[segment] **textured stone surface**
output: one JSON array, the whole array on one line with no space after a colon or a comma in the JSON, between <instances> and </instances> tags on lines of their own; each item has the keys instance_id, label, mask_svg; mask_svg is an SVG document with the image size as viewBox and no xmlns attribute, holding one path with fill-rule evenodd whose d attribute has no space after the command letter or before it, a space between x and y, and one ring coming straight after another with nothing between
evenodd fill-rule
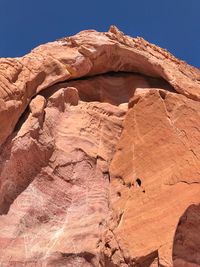
<instances>
[{"instance_id":1,"label":"textured stone surface","mask_svg":"<svg viewBox=\"0 0 200 267\"><path fill-rule=\"evenodd\" d=\"M188 205L188 203L198 203L199 200L200 180L199 170L200 166L200 152L199 148L200 132L199 117L200 119L199 103L180 95L156 89L143 89L141 93L139 88L139 92L135 94L135 102L132 108L128 112L124 124L124 129L118 145L117 151L113 159L110 171L112 184L111 188L114 208L119 219L118 225L114 227L114 232L125 251L128 257L135 256L135 260L140 262L142 258L148 258L150 253L158 254L160 264L164 266L172 266L172 248L175 229L181 215ZM129 237L127 239L124 233L128 233Z\"/></svg>"},{"instance_id":2,"label":"textured stone surface","mask_svg":"<svg viewBox=\"0 0 200 267\"><path fill-rule=\"evenodd\" d=\"M42 266L49 267L66 266L89 267L94 266L117 267L137 266L186 267L200 266L200 240L198 236L200 177L200 71L177 59L166 51L139 38L133 38L126 36L113 26L108 32L84 31L74 36L40 46L24 57L12 59L0 59L0 237L0 266Z\"/></svg>"}]
</instances>

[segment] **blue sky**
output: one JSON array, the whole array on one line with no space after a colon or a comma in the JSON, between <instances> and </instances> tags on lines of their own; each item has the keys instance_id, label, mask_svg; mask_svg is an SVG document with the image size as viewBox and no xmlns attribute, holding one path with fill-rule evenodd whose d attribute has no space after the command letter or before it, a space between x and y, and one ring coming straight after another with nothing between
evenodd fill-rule
<instances>
[{"instance_id":1,"label":"blue sky","mask_svg":"<svg viewBox=\"0 0 200 267\"><path fill-rule=\"evenodd\" d=\"M72 35L84 29L95 29L101 31L107 31L110 25L114 24L127 34L134 36L141 36L147 40L168 50L176 56L195 66L200 67L200 0L106 0L14 0L0 0L0 57L13 57L23 55L38 45L45 42L52 41L61 37Z\"/></svg>"}]
</instances>

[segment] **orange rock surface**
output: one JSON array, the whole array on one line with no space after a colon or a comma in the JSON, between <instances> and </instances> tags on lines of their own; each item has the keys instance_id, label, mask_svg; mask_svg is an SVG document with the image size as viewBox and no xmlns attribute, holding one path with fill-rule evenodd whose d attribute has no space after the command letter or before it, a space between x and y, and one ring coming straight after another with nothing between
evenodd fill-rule
<instances>
[{"instance_id":1,"label":"orange rock surface","mask_svg":"<svg viewBox=\"0 0 200 267\"><path fill-rule=\"evenodd\" d=\"M200 71L177 59L167 51L149 43L141 38L131 38L112 26L108 32L102 33L90 30L81 32L77 35L42 45L23 57L0 59L0 255L0 266L54 267L65 266L90 267L94 266L117 267L139 266L184 267L200 266L200 247L199 228L200 210L199 206L200 196Z\"/></svg>"}]
</instances>

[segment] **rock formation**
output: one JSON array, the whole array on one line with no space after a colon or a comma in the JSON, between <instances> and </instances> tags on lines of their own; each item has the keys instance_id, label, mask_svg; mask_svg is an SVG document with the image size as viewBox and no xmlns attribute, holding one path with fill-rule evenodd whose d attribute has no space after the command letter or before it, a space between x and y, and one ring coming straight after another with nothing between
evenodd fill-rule
<instances>
[{"instance_id":1,"label":"rock formation","mask_svg":"<svg viewBox=\"0 0 200 267\"><path fill-rule=\"evenodd\" d=\"M187 267L200 266L200 245L199 230L200 208L200 71L177 59L167 51L147 42L141 38L131 38L112 26L108 32L102 33L91 30L81 32L74 36L65 38L40 46L21 58L0 58L0 259L0 266L55 267L61 266L86 267L121 267L136 266Z\"/></svg>"}]
</instances>

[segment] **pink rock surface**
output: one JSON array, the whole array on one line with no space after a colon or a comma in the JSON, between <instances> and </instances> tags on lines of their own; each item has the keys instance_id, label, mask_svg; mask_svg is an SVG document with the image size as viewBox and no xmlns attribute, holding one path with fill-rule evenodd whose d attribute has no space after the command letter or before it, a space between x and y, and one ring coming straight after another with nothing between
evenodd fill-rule
<instances>
[{"instance_id":1,"label":"pink rock surface","mask_svg":"<svg viewBox=\"0 0 200 267\"><path fill-rule=\"evenodd\" d=\"M200 93L200 71L177 59L166 51L139 38L130 38L112 26L108 32L102 33L90 30L81 32L77 35L40 46L24 57L12 59L0 59L0 237L0 267L13 266L46 266L50 267L65 266L90 267L94 266L117 267L133 266L190 267L200 266L200 240L198 236L200 177L200 111L199 107Z\"/></svg>"}]
</instances>

